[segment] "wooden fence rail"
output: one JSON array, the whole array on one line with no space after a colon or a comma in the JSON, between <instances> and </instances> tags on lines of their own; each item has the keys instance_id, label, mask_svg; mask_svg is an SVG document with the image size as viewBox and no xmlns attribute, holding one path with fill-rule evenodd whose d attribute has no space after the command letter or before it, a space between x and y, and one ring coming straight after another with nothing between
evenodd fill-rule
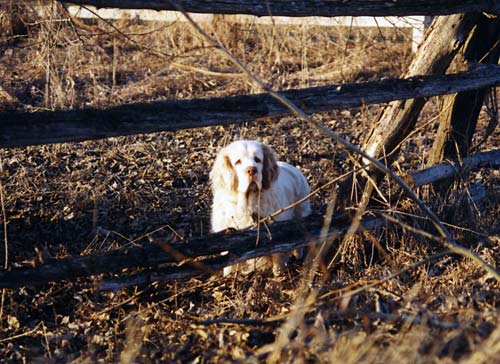
<instances>
[{"instance_id":1,"label":"wooden fence rail","mask_svg":"<svg viewBox=\"0 0 500 364\"><path fill-rule=\"evenodd\" d=\"M186 0L172 1L150 0L72 0L71 3L78 5L92 5L98 8L145 9L162 10L177 10L182 9L187 12L200 13L239 14L246 14L260 16L286 16L295 17L318 16L397 16L420 15L446 15L467 12L483 12L500 13L500 2L491 0L399 0L395 1L381 0L298 0L293 1L287 0L215 0L211 1L201 0Z\"/></svg>"},{"instance_id":2,"label":"wooden fence rail","mask_svg":"<svg viewBox=\"0 0 500 364\"><path fill-rule=\"evenodd\" d=\"M206 99L167 101L119 106L104 110L90 109L49 112L7 112L0 114L0 147L16 147L61 142L79 141L125 135L239 123L260 118L288 114L289 110L266 94ZM304 245L321 234L323 222L320 218L308 217L306 226L291 222L270 225L273 242L262 233L259 250L255 249L255 231L248 230L229 235L221 233L169 244L162 243L144 248L133 248L126 252L117 252L98 257L94 256L62 260L52 260L36 267L0 270L0 288L14 288L26 284L42 284L52 280L65 279L107 272L116 272L128 267L154 267L166 263L171 264L166 274L172 278L211 270L212 256L228 250L230 254L216 257L215 269L242 259L288 250ZM221 0L187 0L171 1L149 0L72 0L72 4L128 9L181 10L198 13L245 14L260 16L381 16L444 15L467 12L480 12L500 13L500 0L312 0ZM500 66L496 64L479 65L467 72L446 75L418 76L406 79L396 79L284 91L286 96L308 113L391 101L435 96L500 85ZM455 174L460 169L442 165L408 176L414 188ZM500 159L498 150L464 160L470 169L491 166L498 167ZM187 258L201 257L204 268L195 262L191 270L176 266L178 253ZM330 238L337 238L347 230L343 220L336 226L332 226ZM363 220L366 229L375 220Z\"/></svg>"},{"instance_id":3,"label":"wooden fence rail","mask_svg":"<svg viewBox=\"0 0 500 364\"><path fill-rule=\"evenodd\" d=\"M129 104L103 110L95 109L85 109L69 111L43 112L28 113L22 112L5 112L0 115L0 147L18 147L51 143L80 141L127 135L164 131L174 131L191 128L241 123L260 118L289 114L287 108L267 94L258 94L219 98L152 102L145 104ZM397 100L448 94L467 90L500 85L500 65L479 65L471 71L446 75L413 77L408 79L394 79L284 91L283 94L300 106L308 113L380 103Z\"/></svg>"}]
</instances>

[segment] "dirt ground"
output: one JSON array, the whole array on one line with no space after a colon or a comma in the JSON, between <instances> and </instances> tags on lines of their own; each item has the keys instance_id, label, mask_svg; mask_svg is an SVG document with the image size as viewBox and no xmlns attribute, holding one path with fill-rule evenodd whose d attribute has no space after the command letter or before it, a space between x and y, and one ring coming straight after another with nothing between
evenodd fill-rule
<instances>
[{"instance_id":1,"label":"dirt ground","mask_svg":"<svg viewBox=\"0 0 500 364\"><path fill-rule=\"evenodd\" d=\"M281 278L266 271L225 277L220 274L105 290L102 285L116 278L126 278L133 270L2 291L0 315L0 362L11 363L162 363L283 362L404 363L496 362L500 353L499 283L470 260L445 253L439 244L391 225L381 229L334 243L330 268L311 276L307 266L296 261ZM272 146L280 159L301 167L313 190L354 168L349 154L316 129L292 116L228 126L82 142L0 150L1 241L0 254L4 269L41 264L47 259L96 254L149 244L149 235L195 237L208 234L211 197L208 175L217 149L240 138L258 139ZM125 103L221 96L260 92L253 84L236 75L237 69L185 23L141 23L135 20L82 22L70 19L59 4L45 15L37 14L30 3L0 6L0 110L63 110L89 107L104 108ZM406 30L265 26L253 24L234 24L219 16L213 24L201 24L259 77L277 90L398 76L411 60L411 40ZM458 181L448 196L440 197L428 191L421 195L448 225L456 240L496 267L500 258L500 171L483 169ZM405 142L394 167L407 173L423 167L438 124L436 101L430 99L411 138ZM379 105L318 114L313 117L351 141L360 145L380 109ZM393 186L384 181L382 191L392 202L381 209L396 212L409 224L432 231L415 206L405 198L392 196ZM335 188L318 193L312 200L314 214L321 220L336 193ZM476 182L485 187L486 196L476 204L472 203L466 189ZM500 148L500 132L497 128L480 150ZM481 139L488 122L487 112L481 114L477 139Z\"/></svg>"}]
</instances>

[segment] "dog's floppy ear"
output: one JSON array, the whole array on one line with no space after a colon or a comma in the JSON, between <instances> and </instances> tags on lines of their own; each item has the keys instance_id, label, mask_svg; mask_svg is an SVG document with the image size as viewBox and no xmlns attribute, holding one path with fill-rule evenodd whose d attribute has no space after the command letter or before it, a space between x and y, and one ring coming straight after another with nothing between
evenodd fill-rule
<instances>
[{"instance_id":1,"label":"dog's floppy ear","mask_svg":"<svg viewBox=\"0 0 500 364\"><path fill-rule=\"evenodd\" d=\"M220 150L215 160L214 164L210 173L210 178L212 186L212 189L222 189L235 191L237 188L237 177L235 172L231 164L226 148Z\"/></svg>"},{"instance_id":2,"label":"dog's floppy ear","mask_svg":"<svg viewBox=\"0 0 500 364\"><path fill-rule=\"evenodd\" d=\"M268 146L263 144L264 159L263 164L262 189L266 189L270 188L271 184L278 178L279 172L279 167L277 163L275 155L272 149Z\"/></svg>"}]
</instances>

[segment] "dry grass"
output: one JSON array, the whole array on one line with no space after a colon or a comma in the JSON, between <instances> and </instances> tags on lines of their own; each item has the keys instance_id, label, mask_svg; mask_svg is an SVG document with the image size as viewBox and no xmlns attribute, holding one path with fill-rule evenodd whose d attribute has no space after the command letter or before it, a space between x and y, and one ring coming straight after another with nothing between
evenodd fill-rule
<instances>
[{"instance_id":1,"label":"dry grass","mask_svg":"<svg viewBox=\"0 0 500 364\"><path fill-rule=\"evenodd\" d=\"M489 362L499 354L498 284L467 260L445 255L387 280L383 278L440 251L432 242L392 227L345 241L343 259L335 260L329 272L315 274L312 281L305 280L308 267L296 264L279 280L264 271L247 277L206 277L127 288L114 292L100 290L97 283L116 277L108 275L4 291L0 321L0 356L4 362L122 362L283 362L410 363ZM207 234L210 197L207 172L218 148L234 138L257 138L272 145L282 159L301 167L314 189L352 168L347 153L338 149L316 130L289 116L240 126L208 128L78 143L0 150L2 188L4 192L10 267L39 263L49 257L99 253L136 244L147 244L146 234L168 236L171 228L184 237ZM100 20L92 24L70 23L59 6L41 18L26 5L19 8L7 2L0 9L0 27L6 29L0 48L0 94L1 109L61 109L108 106L131 102L230 95L257 91L241 77L214 76L202 71L233 73L238 72L224 57L208 47L185 23L160 23L114 22L113 27ZM277 89L369 80L399 75L411 58L408 35L397 31L265 26L219 22L204 25L263 80ZM451 223L455 238L494 265L500 257L500 174L496 171L482 171L456 185L461 188L473 182L482 182L487 189L487 198L474 209L465 194L453 193L446 201L431 197L432 207ZM313 116L354 142L363 139L378 107L326 112ZM436 124L428 121L437 113L432 103L422 116L421 127L405 145L397 166L406 171L423 166ZM426 228L408 200L394 199L390 208L411 215L408 221ZM335 191L324 191L312 200L317 215L323 214ZM244 319L240 322L203 325L200 321L219 318ZM486 147L499 147L500 137L498 129ZM12 27L13 14L21 22L22 27ZM385 193L395 196L395 191L385 188ZM452 214L458 207L467 213ZM481 130L487 125L482 114Z\"/></svg>"}]
</instances>

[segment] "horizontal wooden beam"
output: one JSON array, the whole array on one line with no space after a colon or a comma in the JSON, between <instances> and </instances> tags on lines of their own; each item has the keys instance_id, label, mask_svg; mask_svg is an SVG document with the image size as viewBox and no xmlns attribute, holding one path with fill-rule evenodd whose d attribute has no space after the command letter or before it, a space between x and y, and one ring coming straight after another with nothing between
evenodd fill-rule
<instances>
[{"instance_id":1,"label":"horizontal wooden beam","mask_svg":"<svg viewBox=\"0 0 500 364\"><path fill-rule=\"evenodd\" d=\"M70 2L77 5L92 5L98 8L145 9L162 10L177 10L182 9L187 12L200 13L235 14L246 14L260 16L287 16L292 17L323 16L327 17L338 16L398 16L421 15L445 15L468 12L483 12L500 13L500 2L493 0L368 0L275 0L271 1L263 0L179 0L173 1L151 0L74 0Z\"/></svg>"},{"instance_id":2,"label":"horizontal wooden beam","mask_svg":"<svg viewBox=\"0 0 500 364\"><path fill-rule=\"evenodd\" d=\"M266 234L260 234L258 250L255 246L258 231L249 229L230 233L223 232L200 237L189 238L185 241L168 243L159 241L154 244L149 244L144 247L135 247L102 255L93 256L89 255L60 259L51 259L36 267L21 267L8 270L0 270L0 288L14 288L26 285L38 285L53 281L65 279L70 280L80 277L106 273L118 272L126 268L154 267L162 265L173 264L167 269L178 278L184 277L184 272L195 270L197 274L204 273L203 266L209 273L212 268L205 263L203 258L207 257L210 261L214 255L218 255L224 263L218 262L217 270L238 261L237 257L244 255L250 258L266 255L271 252L284 251L306 246L306 234L319 235L322 225L322 217L308 217L307 226L291 221L270 224L269 229L272 239ZM332 235L339 230L332 224L331 231ZM196 258L198 263L190 262L188 258ZM177 261L184 261L183 265L179 266ZM219 255L225 251L230 252L223 256Z\"/></svg>"},{"instance_id":3,"label":"horizontal wooden beam","mask_svg":"<svg viewBox=\"0 0 500 364\"><path fill-rule=\"evenodd\" d=\"M173 131L192 128L241 123L257 119L289 114L290 110L267 94L256 94L221 98L165 101L137 104L129 104L107 109L88 109L48 112L5 112L0 114L0 147L15 147L64 142L72 142L128 135L165 131ZM389 79L378 81L328 86L286 91L281 92L307 113L311 113L388 102L394 100L428 97L487 87L500 85L500 65L478 65L469 72L445 75L412 77L408 79Z\"/></svg>"},{"instance_id":4,"label":"horizontal wooden beam","mask_svg":"<svg viewBox=\"0 0 500 364\"><path fill-rule=\"evenodd\" d=\"M276 25L287 26L316 26L333 27L337 26L358 27L378 27L423 28L426 16L410 16L406 17L388 16L380 17L366 16L308 17L268 16L257 17L252 15L238 14L227 18L228 22L247 24ZM187 19L178 11L159 11L147 9L130 9L102 8L98 9L89 5L85 6L69 5L67 9L71 15L83 19L94 19L99 18L112 20L129 19L144 21L171 22L187 22ZM216 18L217 14L195 13L191 13L191 18L198 23L212 23ZM47 16L47 12L50 11L50 7L38 8L40 16Z\"/></svg>"}]
</instances>

